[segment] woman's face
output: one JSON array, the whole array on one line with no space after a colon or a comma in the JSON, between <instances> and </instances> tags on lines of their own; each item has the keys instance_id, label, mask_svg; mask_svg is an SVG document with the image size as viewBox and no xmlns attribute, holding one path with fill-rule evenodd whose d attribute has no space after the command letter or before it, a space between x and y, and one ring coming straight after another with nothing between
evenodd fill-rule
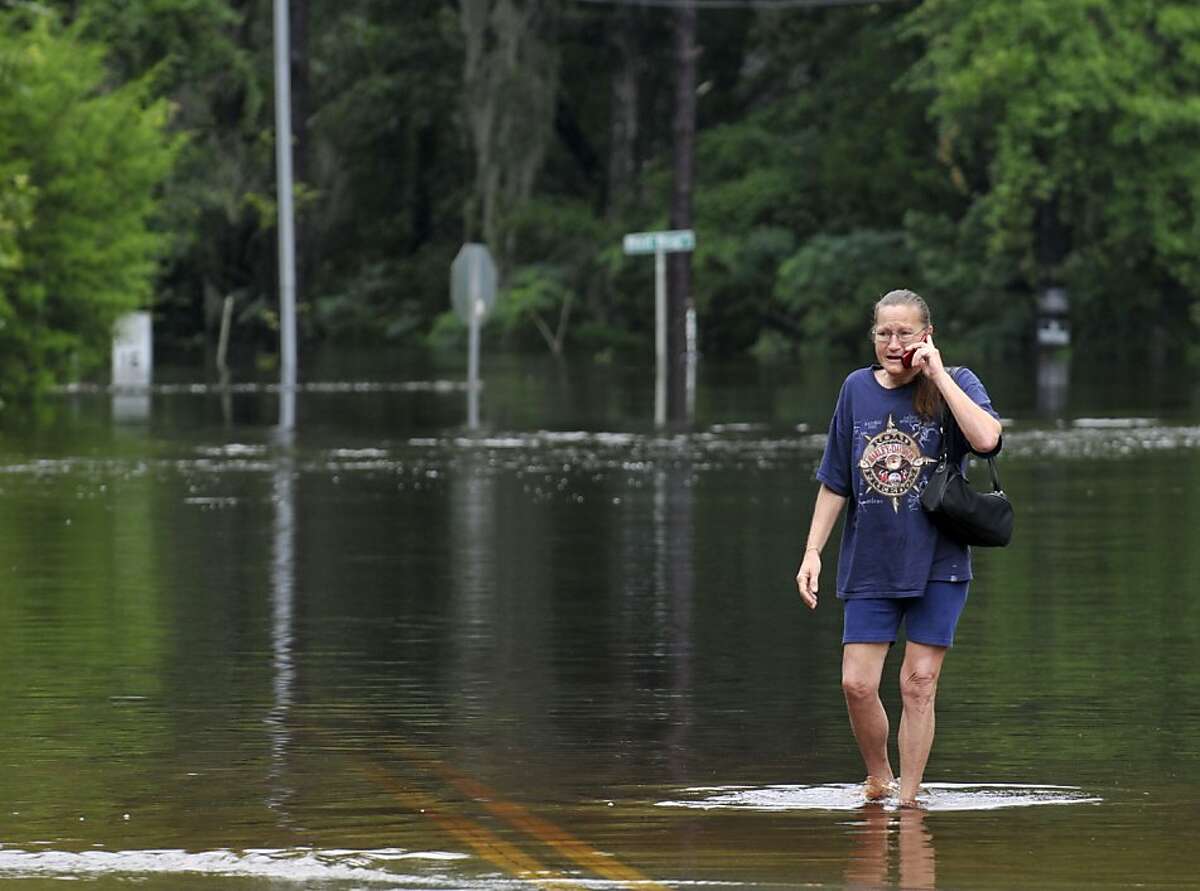
<instances>
[{"instance_id":1,"label":"woman's face","mask_svg":"<svg viewBox=\"0 0 1200 891\"><path fill-rule=\"evenodd\" d=\"M900 304L880 307L877 311L874 329L874 342L877 361L887 373L898 376L910 375L913 370L904 368L902 360L907 349L921 340L927 329L919 307L909 304Z\"/></svg>"}]
</instances>

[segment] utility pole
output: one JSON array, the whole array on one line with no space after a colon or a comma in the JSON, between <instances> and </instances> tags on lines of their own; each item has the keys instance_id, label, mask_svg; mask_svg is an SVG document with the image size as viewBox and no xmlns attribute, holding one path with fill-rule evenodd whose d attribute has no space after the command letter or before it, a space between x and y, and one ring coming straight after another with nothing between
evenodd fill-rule
<instances>
[{"instance_id":1,"label":"utility pole","mask_svg":"<svg viewBox=\"0 0 1200 891\"><path fill-rule=\"evenodd\" d=\"M699 51L695 44L696 26L696 10L692 0L686 0L674 13L674 49L676 76L673 128L673 184L669 223L674 230L690 230L692 226L692 203L696 109L696 61ZM687 381L689 352L687 319L691 302L691 252L679 252L668 257L667 354L666 416L669 423L682 423L689 420Z\"/></svg>"},{"instance_id":2,"label":"utility pole","mask_svg":"<svg viewBox=\"0 0 1200 891\"><path fill-rule=\"evenodd\" d=\"M297 366L295 296L296 288L292 155L289 18L289 0L274 0L274 38L277 184L280 304L280 429L289 432L295 425L294 413Z\"/></svg>"}]
</instances>

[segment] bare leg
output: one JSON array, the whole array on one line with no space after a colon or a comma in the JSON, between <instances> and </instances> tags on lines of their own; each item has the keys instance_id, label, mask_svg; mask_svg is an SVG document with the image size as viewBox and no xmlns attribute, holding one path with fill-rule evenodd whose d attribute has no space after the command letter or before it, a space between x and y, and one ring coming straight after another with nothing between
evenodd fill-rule
<instances>
[{"instance_id":1,"label":"bare leg","mask_svg":"<svg viewBox=\"0 0 1200 891\"><path fill-rule=\"evenodd\" d=\"M901 771L900 799L902 803L914 803L932 746L935 730L935 701L938 680L947 648L911 642L906 643L905 656L901 670L900 683L903 707L899 730L899 747Z\"/></svg>"},{"instance_id":2,"label":"bare leg","mask_svg":"<svg viewBox=\"0 0 1200 891\"><path fill-rule=\"evenodd\" d=\"M889 724L887 715L879 696L879 685L884 663L889 647L886 643L853 643L844 645L842 680L851 725L866 767L868 781L865 793L872 798L883 797L894 778L888 755Z\"/></svg>"}]
</instances>

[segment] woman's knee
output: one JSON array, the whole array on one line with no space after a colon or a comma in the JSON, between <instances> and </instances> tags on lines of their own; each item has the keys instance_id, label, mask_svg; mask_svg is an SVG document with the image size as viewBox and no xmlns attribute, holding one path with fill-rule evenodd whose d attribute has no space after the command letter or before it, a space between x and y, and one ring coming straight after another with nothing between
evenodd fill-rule
<instances>
[{"instance_id":1,"label":"woman's knee","mask_svg":"<svg viewBox=\"0 0 1200 891\"><path fill-rule=\"evenodd\" d=\"M938 671L922 666L913 667L905 666L902 672L900 683L902 700L907 707L918 707L931 705L935 698L938 679Z\"/></svg>"},{"instance_id":2,"label":"woman's knee","mask_svg":"<svg viewBox=\"0 0 1200 891\"><path fill-rule=\"evenodd\" d=\"M878 697L879 687L879 677L854 673L843 673L842 686L846 699L853 702L869 700Z\"/></svg>"}]
</instances>

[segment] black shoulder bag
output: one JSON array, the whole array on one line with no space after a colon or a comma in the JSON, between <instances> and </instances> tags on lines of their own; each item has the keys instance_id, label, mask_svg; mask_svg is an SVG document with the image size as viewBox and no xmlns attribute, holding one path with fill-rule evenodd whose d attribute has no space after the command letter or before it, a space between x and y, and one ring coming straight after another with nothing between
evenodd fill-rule
<instances>
[{"instance_id":1,"label":"black shoulder bag","mask_svg":"<svg viewBox=\"0 0 1200 891\"><path fill-rule=\"evenodd\" d=\"M944 407L942 422L942 451L937 463L920 497L921 505L937 528L943 533L962 544L987 547L1004 547L1010 542L1013 529L1013 508L1000 484L993 457L987 457L993 490L981 493L973 489L960 469L962 456L952 456L951 442L956 439L957 423L948 407Z\"/></svg>"}]
</instances>

